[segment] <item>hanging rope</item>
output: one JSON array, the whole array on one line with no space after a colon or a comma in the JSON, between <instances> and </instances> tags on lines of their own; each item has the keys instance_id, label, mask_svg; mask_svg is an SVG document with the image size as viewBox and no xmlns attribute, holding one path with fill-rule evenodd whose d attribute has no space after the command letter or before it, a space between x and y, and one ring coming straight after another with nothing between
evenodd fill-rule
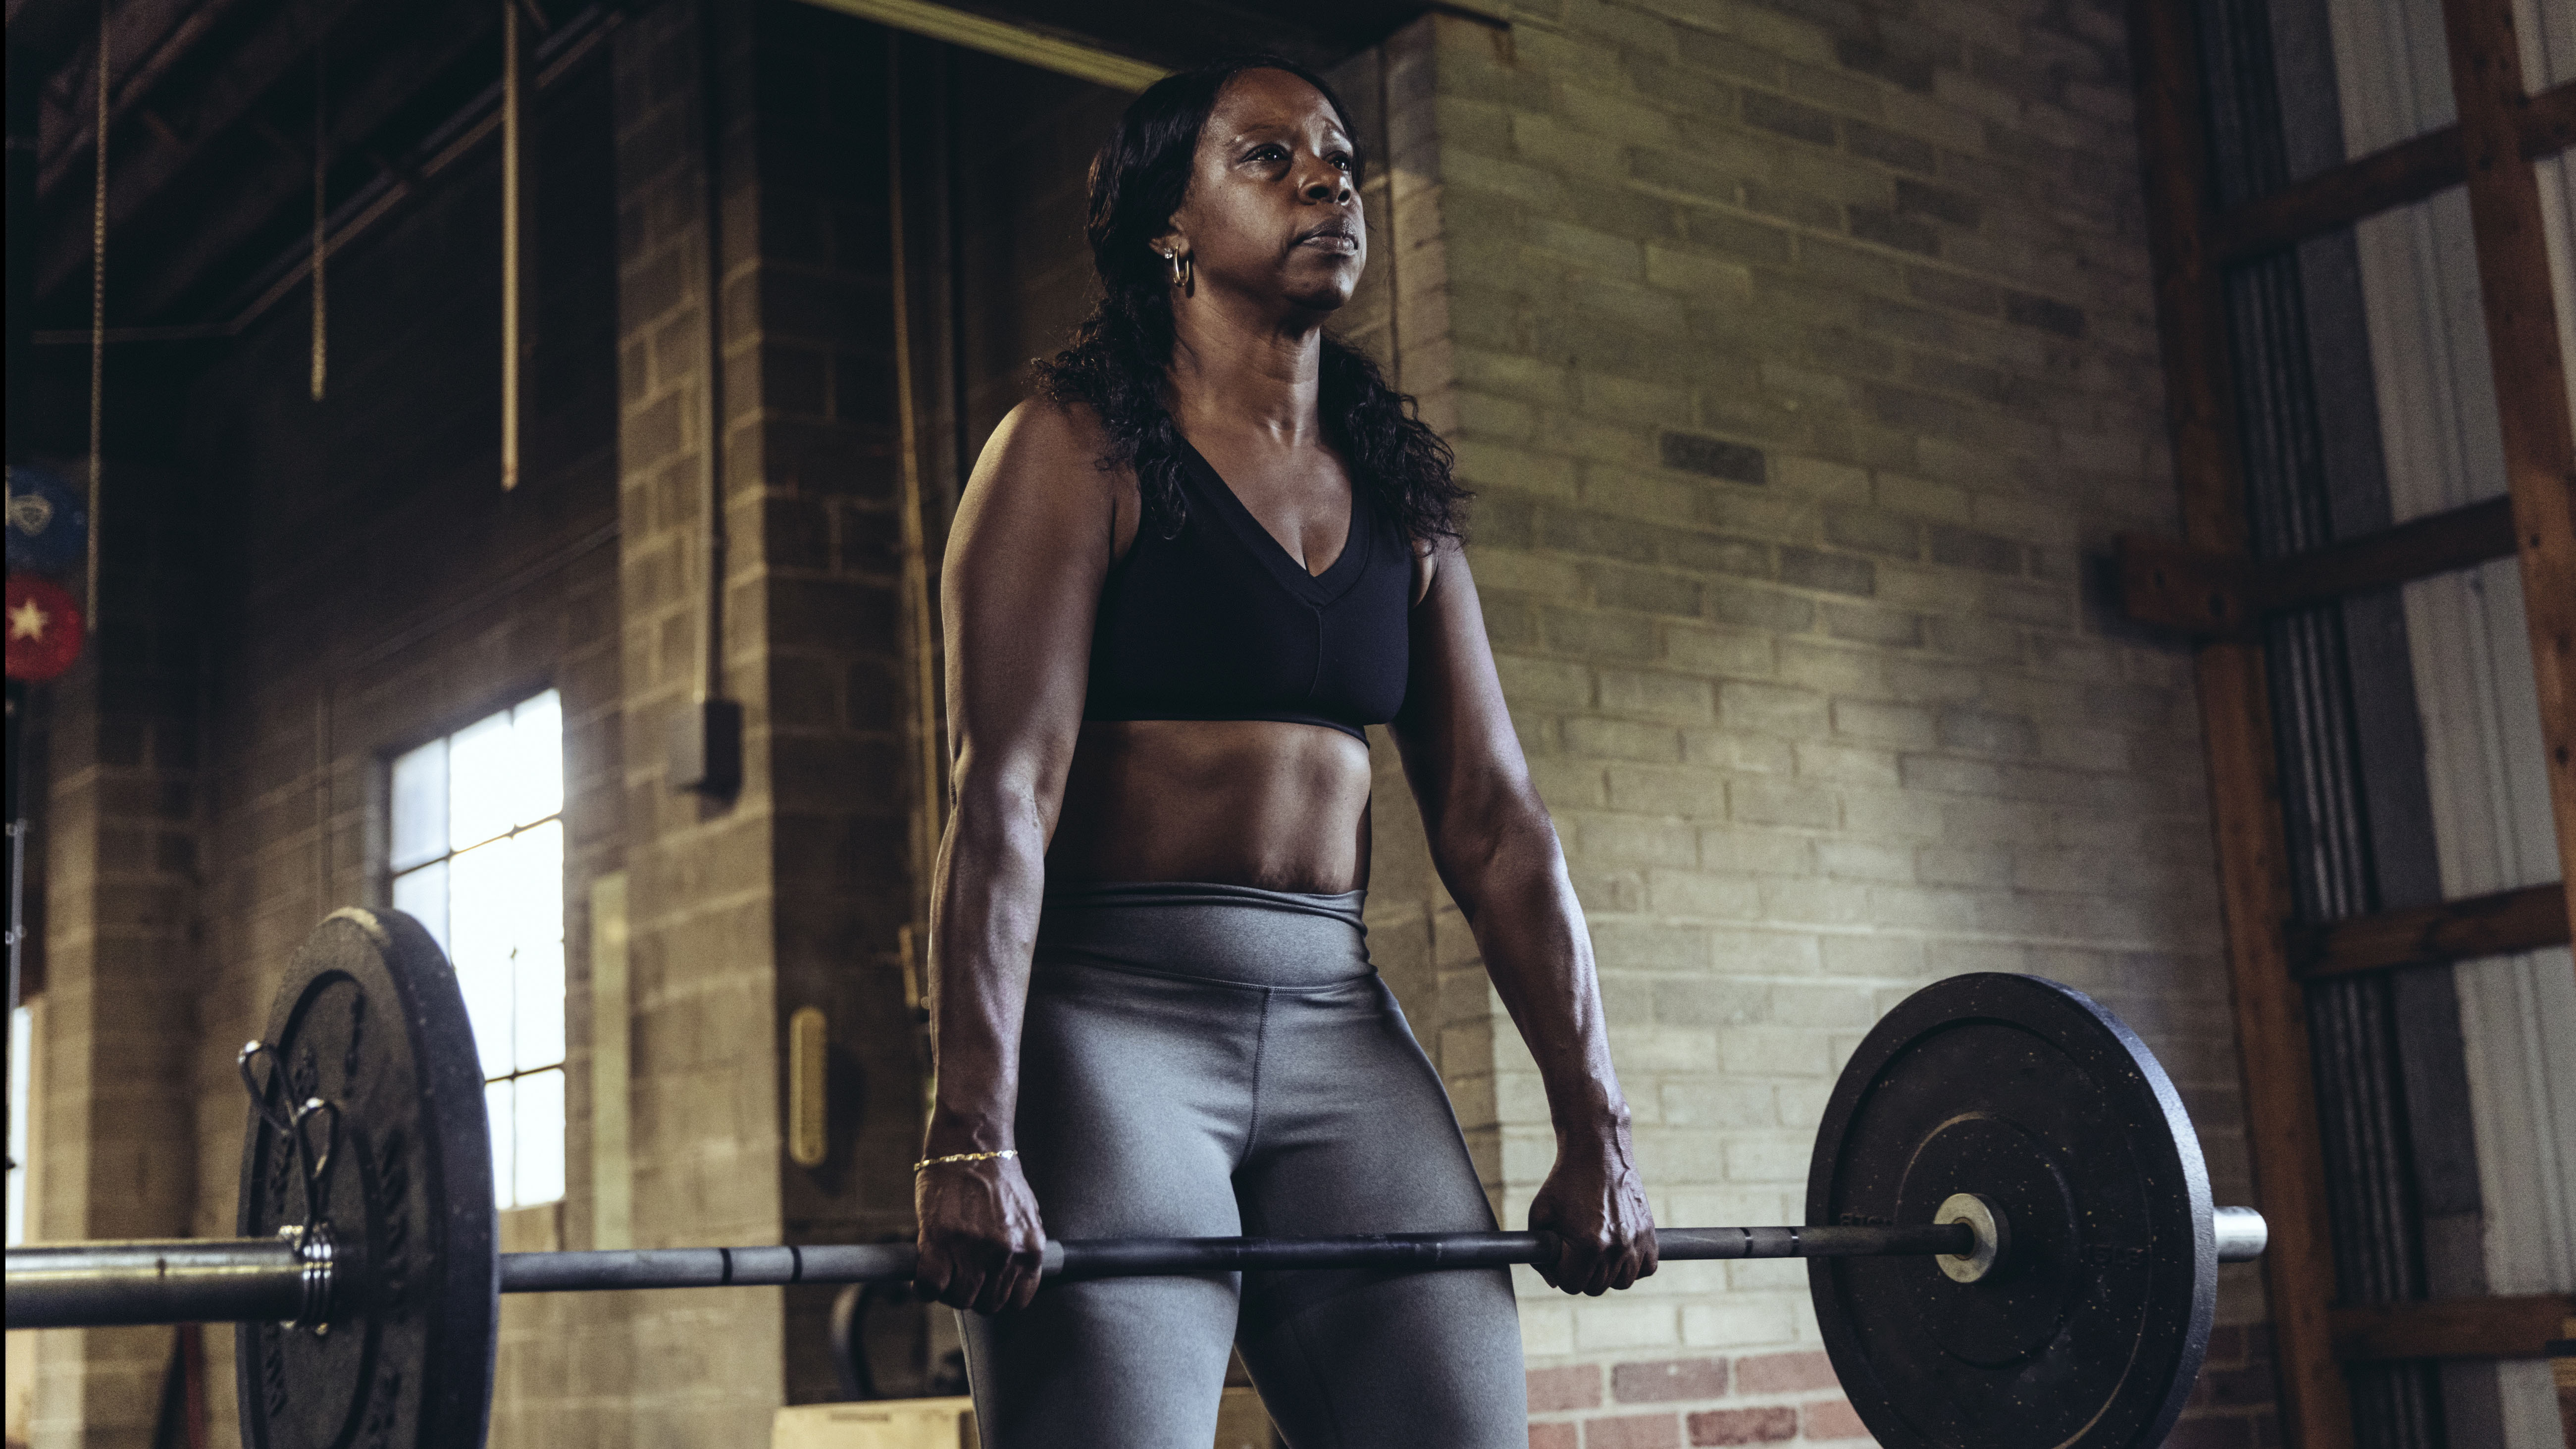
<instances>
[{"instance_id":1,"label":"hanging rope","mask_svg":"<svg viewBox=\"0 0 2576 1449\"><path fill-rule=\"evenodd\" d=\"M502 144L502 270L501 485L506 492L517 487L520 468L520 270L522 103L521 24L515 0L502 0L503 49Z\"/></svg>"},{"instance_id":2,"label":"hanging rope","mask_svg":"<svg viewBox=\"0 0 2576 1449\"><path fill-rule=\"evenodd\" d=\"M327 250L326 189L328 160L326 122L326 70L324 40L318 5L311 10L314 36L313 221L311 276L311 336L310 391L313 401L322 401L326 396L327 346L325 263Z\"/></svg>"},{"instance_id":3,"label":"hanging rope","mask_svg":"<svg viewBox=\"0 0 2576 1449\"><path fill-rule=\"evenodd\" d=\"M103 528L101 447L103 412L104 306L104 265L106 253L110 50L108 0L100 0L97 54L96 111L94 126L93 282L90 360L89 451L89 518L85 585L88 628L93 642L100 630L99 593Z\"/></svg>"}]
</instances>

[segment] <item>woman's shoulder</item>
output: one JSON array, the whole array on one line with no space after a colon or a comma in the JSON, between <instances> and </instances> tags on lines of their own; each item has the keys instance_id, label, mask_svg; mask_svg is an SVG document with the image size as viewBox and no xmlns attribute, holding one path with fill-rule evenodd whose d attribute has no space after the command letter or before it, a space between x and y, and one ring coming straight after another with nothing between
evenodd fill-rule
<instances>
[{"instance_id":1,"label":"woman's shoulder","mask_svg":"<svg viewBox=\"0 0 2576 1449\"><path fill-rule=\"evenodd\" d=\"M1058 400L1042 394L1025 399L1010 410L995 429L985 448L987 458L999 451L1015 463L1043 465L1054 459L1099 472L1099 460L1110 453L1114 439L1100 416L1089 404L1076 400Z\"/></svg>"},{"instance_id":2,"label":"woman's shoulder","mask_svg":"<svg viewBox=\"0 0 2576 1449\"><path fill-rule=\"evenodd\" d=\"M993 430L978 459L961 510L976 515L1007 500L1007 513L1028 522L1059 526L1108 511L1116 535L1132 534L1136 486L1131 468L1102 465L1112 455L1113 439L1096 412L1086 405L1037 396L1017 404Z\"/></svg>"}]
</instances>

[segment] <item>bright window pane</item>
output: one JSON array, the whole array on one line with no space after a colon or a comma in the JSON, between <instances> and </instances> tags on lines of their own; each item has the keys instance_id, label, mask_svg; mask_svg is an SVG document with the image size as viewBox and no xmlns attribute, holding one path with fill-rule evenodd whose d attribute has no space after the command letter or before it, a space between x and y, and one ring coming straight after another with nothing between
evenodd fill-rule
<instances>
[{"instance_id":1,"label":"bright window pane","mask_svg":"<svg viewBox=\"0 0 2576 1449\"><path fill-rule=\"evenodd\" d=\"M391 785L392 811L391 868L400 872L443 855L450 849L448 823L447 741L438 740L399 757L393 765Z\"/></svg>"},{"instance_id":2,"label":"bright window pane","mask_svg":"<svg viewBox=\"0 0 2576 1449\"><path fill-rule=\"evenodd\" d=\"M523 947L517 961L513 1021L515 1070L525 1071L535 1066L561 1062L565 1059L564 954L561 941Z\"/></svg>"},{"instance_id":3,"label":"bright window pane","mask_svg":"<svg viewBox=\"0 0 2576 1449\"><path fill-rule=\"evenodd\" d=\"M519 912L509 909L516 894L516 841L503 839L460 853L450 860L451 957L463 988L486 1076L505 1075L515 1070L511 1019Z\"/></svg>"},{"instance_id":4,"label":"bright window pane","mask_svg":"<svg viewBox=\"0 0 2576 1449\"><path fill-rule=\"evenodd\" d=\"M506 1207L517 1205L513 1170L516 1156L515 1135L514 1080L506 1079L487 1083L486 1103L493 1155L493 1170L496 1198L499 1205Z\"/></svg>"},{"instance_id":5,"label":"bright window pane","mask_svg":"<svg viewBox=\"0 0 2576 1449\"><path fill-rule=\"evenodd\" d=\"M390 842L393 905L419 918L451 958L468 1013L487 1090L497 1201L506 1208L560 1199L564 1176L565 965L563 940L562 713L560 696L549 690L394 761Z\"/></svg>"},{"instance_id":6,"label":"bright window pane","mask_svg":"<svg viewBox=\"0 0 2576 1449\"><path fill-rule=\"evenodd\" d=\"M522 1205L552 1201L564 1195L565 1074L559 1067L515 1078L515 1150L514 1203Z\"/></svg>"},{"instance_id":7,"label":"bright window pane","mask_svg":"<svg viewBox=\"0 0 2576 1449\"><path fill-rule=\"evenodd\" d=\"M449 832L451 848L463 850L511 830L519 821L515 788L520 778L520 750L508 711L484 719L452 736L449 742Z\"/></svg>"},{"instance_id":8,"label":"bright window pane","mask_svg":"<svg viewBox=\"0 0 2576 1449\"><path fill-rule=\"evenodd\" d=\"M30 1160L31 1146L29 1124L33 1042L31 1008L21 1005L11 1011L8 1026L8 1095L6 1209L6 1244L13 1247L27 1240L27 1173L24 1165Z\"/></svg>"},{"instance_id":9,"label":"bright window pane","mask_svg":"<svg viewBox=\"0 0 2576 1449\"><path fill-rule=\"evenodd\" d=\"M562 875L562 827L558 820L530 828L488 850L505 844L509 849L507 893L497 905L505 913L512 942L522 951L563 940Z\"/></svg>"},{"instance_id":10,"label":"bright window pane","mask_svg":"<svg viewBox=\"0 0 2576 1449\"><path fill-rule=\"evenodd\" d=\"M393 882L392 907L416 918L431 935L443 953L453 955L449 933L448 888L449 863L443 858L396 877Z\"/></svg>"},{"instance_id":11,"label":"bright window pane","mask_svg":"<svg viewBox=\"0 0 2576 1449\"><path fill-rule=\"evenodd\" d=\"M513 746L516 757L510 791L515 804L515 825L529 825L561 813L562 804L562 715L559 693L550 689L517 706L512 713Z\"/></svg>"}]
</instances>

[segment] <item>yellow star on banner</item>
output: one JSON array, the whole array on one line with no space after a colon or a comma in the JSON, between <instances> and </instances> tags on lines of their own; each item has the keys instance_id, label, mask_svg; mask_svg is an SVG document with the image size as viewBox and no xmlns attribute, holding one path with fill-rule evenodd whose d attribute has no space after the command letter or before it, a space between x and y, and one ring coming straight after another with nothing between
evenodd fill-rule
<instances>
[{"instance_id":1,"label":"yellow star on banner","mask_svg":"<svg viewBox=\"0 0 2576 1449\"><path fill-rule=\"evenodd\" d=\"M50 618L33 599L27 599L20 606L7 612L8 637L13 639L43 640Z\"/></svg>"}]
</instances>

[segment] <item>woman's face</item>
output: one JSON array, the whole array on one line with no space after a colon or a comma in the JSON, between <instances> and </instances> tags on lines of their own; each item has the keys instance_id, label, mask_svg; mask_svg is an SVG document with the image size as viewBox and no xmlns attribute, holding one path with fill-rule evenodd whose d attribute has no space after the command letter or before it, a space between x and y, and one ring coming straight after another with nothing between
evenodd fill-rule
<instances>
[{"instance_id":1,"label":"woman's face","mask_svg":"<svg viewBox=\"0 0 2576 1449\"><path fill-rule=\"evenodd\" d=\"M1355 152L1330 103L1312 85L1286 72L1256 68L1228 80L1200 133L1189 191L1158 251L1180 248L1193 262L1196 288L1216 287L1319 311L1335 310L1349 300L1365 267L1366 232L1354 176Z\"/></svg>"}]
</instances>

